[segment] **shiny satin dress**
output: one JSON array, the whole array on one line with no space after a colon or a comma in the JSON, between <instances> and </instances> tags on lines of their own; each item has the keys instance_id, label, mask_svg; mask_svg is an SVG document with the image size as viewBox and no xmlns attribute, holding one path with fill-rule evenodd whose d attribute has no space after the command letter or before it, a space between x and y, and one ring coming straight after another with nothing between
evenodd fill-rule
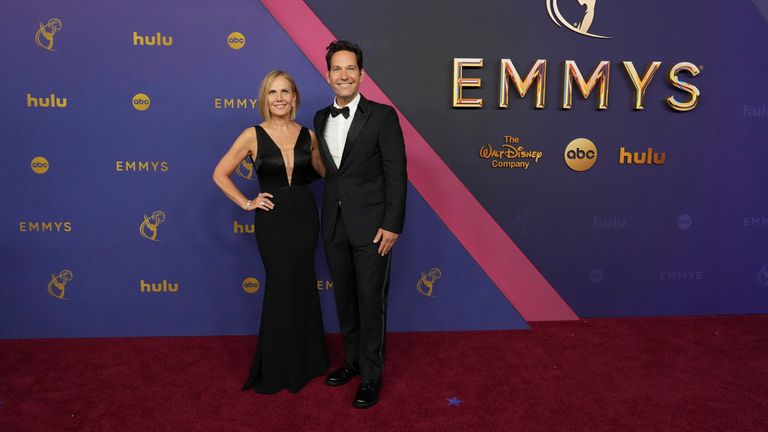
<instances>
[{"instance_id":1,"label":"shiny satin dress","mask_svg":"<svg viewBox=\"0 0 768 432\"><path fill-rule=\"evenodd\" d=\"M252 366L243 390L253 390L259 393L273 394L283 389L296 393L315 377L324 374L328 366L328 361L314 261L319 225L316 201L308 185L318 177L311 164L311 137L307 128L302 128L294 147L294 166L290 185L282 153L279 148L262 127L256 126L258 144L256 158L251 157L263 192L271 192L275 206L271 211L255 210L255 234L266 275L263 304L258 341Z\"/></svg>"}]
</instances>

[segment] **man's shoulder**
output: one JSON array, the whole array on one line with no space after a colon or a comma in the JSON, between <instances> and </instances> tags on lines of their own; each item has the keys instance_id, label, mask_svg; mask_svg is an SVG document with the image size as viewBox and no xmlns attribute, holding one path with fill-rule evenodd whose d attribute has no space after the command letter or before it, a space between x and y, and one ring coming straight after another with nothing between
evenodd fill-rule
<instances>
[{"instance_id":1,"label":"man's shoulder","mask_svg":"<svg viewBox=\"0 0 768 432\"><path fill-rule=\"evenodd\" d=\"M368 108L373 112L379 112L386 113L390 111L394 111L394 107L390 105L382 103L377 102L369 99L365 99L365 102Z\"/></svg>"},{"instance_id":2,"label":"man's shoulder","mask_svg":"<svg viewBox=\"0 0 768 432\"><path fill-rule=\"evenodd\" d=\"M320 109L315 112L315 117L319 116L326 112L329 108L329 106L326 106Z\"/></svg>"},{"instance_id":3,"label":"man's shoulder","mask_svg":"<svg viewBox=\"0 0 768 432\"><path fill-rule=\"evenodd\" d=\"M317 124L322 120L324 114L327 115L328 106L325 107L317 111L316 112L313 119L313 123L314 123L316 128L317 128Z\"/></svg>"}]
</instances>

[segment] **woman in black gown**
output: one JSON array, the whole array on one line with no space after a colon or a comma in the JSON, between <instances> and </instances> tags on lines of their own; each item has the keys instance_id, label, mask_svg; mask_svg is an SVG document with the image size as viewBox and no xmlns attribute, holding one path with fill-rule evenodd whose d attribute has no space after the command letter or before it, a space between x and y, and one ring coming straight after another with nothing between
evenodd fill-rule
<instances>
[{"instance_id":1,"label":"woman in black gown","mask_svg":"<svg viewBox=\"0 0 768 432\"><path fill-rule=\"evenodd\" d=\"M283 71L272 71L263 80L258 97L260 112L265 121L259 125L245 129L218 164L214 172L214 180L226 195L245 210L255 210L255 232L259 250L266 272L263 307L255 357L243 389L270 394L285 389L295 393L313 378L325 373L328 363L314 264L314 256L318 233L318 216L314 195L307 185L324 173L314 132L300 126L294 120L299 101L299 94L292 76ZM232 182L231 175L245 157L250 157L257 174L262 192L253 200L247 199Z\"/></svg>"}]
</instances>

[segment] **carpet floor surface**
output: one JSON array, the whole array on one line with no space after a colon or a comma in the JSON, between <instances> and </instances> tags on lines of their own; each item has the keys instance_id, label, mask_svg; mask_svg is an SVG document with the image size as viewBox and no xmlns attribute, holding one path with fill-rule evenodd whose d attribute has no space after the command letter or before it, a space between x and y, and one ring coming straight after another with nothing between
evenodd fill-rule
<instances>
[{"instance_id":1,"label":"carpet floor surface","mask_svg":"<svg viewBox=\"0 0 768 432\"><path fill-rule=\"evenodd\" d=\"M352 402L359 380L338 388L327 387L319 376L297 394L262 395L241 391L257 341L254 336L0 340L0 431L533 431L768 431L768 315L726 317L589 319L571 322L532 323L532 330L434 333L393 333L388 336L388 354L380 404L366 410L353 409ZM341 336L327 335L333 368L341 362Z\"/></svg>"}]
</instances>

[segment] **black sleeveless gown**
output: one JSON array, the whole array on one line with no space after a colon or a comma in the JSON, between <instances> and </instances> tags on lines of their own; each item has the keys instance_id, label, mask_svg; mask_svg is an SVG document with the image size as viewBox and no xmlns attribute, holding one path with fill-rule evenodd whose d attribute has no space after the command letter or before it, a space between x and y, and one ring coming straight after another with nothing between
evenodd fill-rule
<instances>
[{"instance_id":1,"label":"black sleeveless gown","mask_svg":"<svg viewBox=\"0 0 768 432\"><path fill-rule=\"evenodd\" d=\"M271 211L255 210L255 235L266 272L262 315L255 357L243 389L269 394L276 393L285 388L295 394L314 377L324 374L328 366L328 360L314 262L319 223L315 197L307 185L319 177L311 165L311 139L308 129L302 128L294 147L294 165L291 184L288 183L287 173L281 151L268 134L260 126L256 126L258 145L256 160L252 160L258 176L262 192L271 192L275 206Z\"/></svg>"}]
</instances>

